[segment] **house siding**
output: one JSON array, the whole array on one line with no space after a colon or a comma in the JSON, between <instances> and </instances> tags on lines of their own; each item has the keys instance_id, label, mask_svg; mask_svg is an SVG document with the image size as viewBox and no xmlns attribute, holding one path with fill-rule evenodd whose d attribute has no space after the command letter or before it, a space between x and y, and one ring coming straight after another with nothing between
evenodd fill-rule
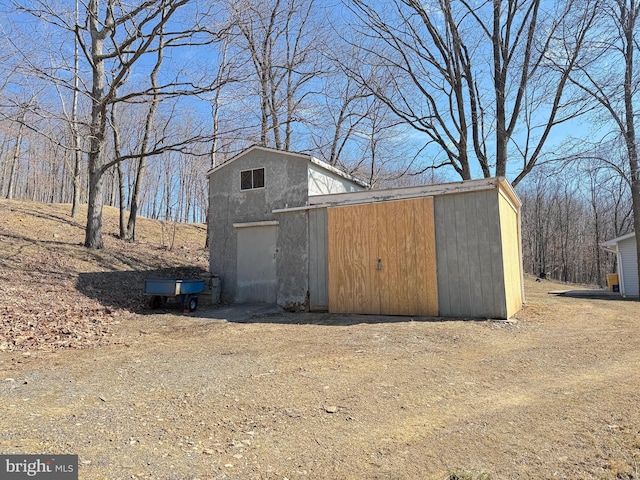
<instances>
[{"instance_id":1,"label":"house siding","mask_svg":"<svg viewBox=\"0 0 640 480\"><path fill-rule=\"evenodd\" d=\"M327 259L328 248L327 208L313 209L309 211L309 281L310 301L309 306L311 310L320 310L324 311L328 310L329 301L328 298L328 257Z\"/></svg>"},{"instance_id":2,"label":"house siding","mask_svg":"<svg viewBox=\"0 0 640 480\"><path fill-rule=\"evenodd\" d=\"M521 309L523 301L522 288L522 266L520 250L519 225L518 213L511 204L509 200L500 192L498 199L499 203L500 225L502 254L507 312L507 319Z\"/></svg>"},{"instance_id":3,"label":"house siding","mask_svg":"<svg viewBox=\"0 0 640 480\"><path fill-rule=\"evenodd\" d=\"M624 282L623 293L627 296L639 296L639 278L637 264L637 250L635 236L621 241L618 244L618 250L622 259L620 267L623 271L622 277Z\"/></svg>"}]
</instances>

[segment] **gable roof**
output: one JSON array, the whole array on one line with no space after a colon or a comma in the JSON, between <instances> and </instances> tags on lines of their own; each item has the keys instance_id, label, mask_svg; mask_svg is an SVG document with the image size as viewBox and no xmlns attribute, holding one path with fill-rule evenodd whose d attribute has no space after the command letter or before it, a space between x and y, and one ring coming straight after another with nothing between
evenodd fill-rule
<instances>
[{"instance_id":1,"label":"gable roof","mask_svg":"<svg viewBox=\"0 0 640 480\"><path fill-rule=\"evenodd\" d=\"M281 150L273 148L256 145L252 145L225 162L218 165L209 170L206 175L207 177L219 170L225 167L253 151L260 150L265 152L276 153L286 156L302 159L327 171L350 181L364 188L368 188L371 186L363 181L333 166L310 155L300 153Z\"/></svg>"}]
</instances>

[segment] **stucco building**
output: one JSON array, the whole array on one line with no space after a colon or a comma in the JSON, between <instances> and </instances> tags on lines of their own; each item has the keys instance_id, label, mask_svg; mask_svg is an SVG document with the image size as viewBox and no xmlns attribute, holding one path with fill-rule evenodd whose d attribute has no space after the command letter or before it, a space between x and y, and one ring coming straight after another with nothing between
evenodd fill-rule
<instances>
[{"instance_id":1,"label":"stucco building","mask_svg":"<svg viewBox=\"0 0 640 480\"><path fill-rule=\"evenodd\" d=\"M520 231L520 201L507 181L495 178L437 185L368 191L366 184L310 156L254 146L209 172L211 272L220 275L222 302L274 302L285 308L323 310L334 312L403 315L508 318L521 308L523 300Z\"/></svg>"}]
</instances>

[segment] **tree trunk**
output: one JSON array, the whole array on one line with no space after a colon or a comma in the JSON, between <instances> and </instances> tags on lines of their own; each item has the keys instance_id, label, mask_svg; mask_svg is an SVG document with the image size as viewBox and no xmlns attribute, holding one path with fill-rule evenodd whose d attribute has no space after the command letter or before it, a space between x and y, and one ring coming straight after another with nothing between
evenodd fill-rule
<instances>
[{"instance_id":1,"label":"tree trunk","mask_svg":"<svg viewBox=\"0 0 640 480\"><path fill-rule=\"evenodd\" d=\"M506 173L507 141L506 134L506 114L505 107L506 69L505 60L503 57L503 40L501 20L501 0L493 0L494 11L493 12L493 31L492 40L493 44L494 80L494 87L496 103L496 116L495 120L496 124L496 165L495 176L500 177L504 177Z\"/></svg>"},{"instance_id":2,"label":"tree trunk","mask_svg":"<svg viewBox=\"0 0 640 480\"><path fill-rule=\"evenodd\" d=\"M119 208L119 233L121 239L125 238L127 232L126 223L126 199L124 183L125 183L123 170L121 161L116 166L117 170L118 182Z\"/></svg>"},{"instance_id":3,"label":"tree trunk","mask_svg":"<svg viewBox=\"0 0 640 480\"><path fill-rule=\"evenodd\" d=\"M79 132L74 132L74 149L73 156L74 160L73 169L73 183L72 181L73 188L73 192L71 216L74 218L77 217L78 211L78 207L81 201L81 193L80 170L82 155L80 148L80 139ZM75 122L76 128L77 130L77 122Z\"/></svg>"},{"instance_id":4,"label":"tree trunk","mask_svg":"<svg viewBox=\"0 0 640 480\"><path fill-rule=\"evenodd\" d=\"M638 162L638 152L635 140L635 131L633 125L628 129L627 147L629 154L629 158L631 181L631 189L632 207L634 215L634 219L633 223L635 232L636 248L638 253L637 258L637 264L638 272L640 272L640 174Z\"/></svg>"},{"instance_id":5,"label":"tree trunk","mask_svg":"<svg viewBox=\"0 0 640 480\"><path fill-rule=\"evenodd\" d=\"M117 181L119 212L119 239L126 239L126 199L122 163L119 160L116 164ZM111 112L110 112L112 132L113 143L115 158L117 160L121 159L120 133L118 124L117 103L111 105ZM117 89L113 91L117 96Z\"/></svg>"},{"instance_id":6,"label":"tree trunk","mask_svg":"<svg viewBox=\"0 0 640 480\"><path fill-rule=\"evenodd\" d=\"M72 103L72 122L73 158L74 160L72 173L73 177L73 193L71 214L72 218L76 218L78 213L78 208L80 201L80 194L81 190L80 179L80 167L82 156L80 149L81 145L78 117L78 101L80 76L79 67L79 43L77 37L74 37L74 87ZM79 9L78 0L76 0L75 9L76 21L76 25L79 24Z\"/></svg>"},{"instance_id":7,"label":"tree trunk","mask_svg":"<svg viewBox=\"0 0 640 480\"><path fill-rule=\"evenodd\" d=\"M164 48L163 29L161 29L159 35L159 43L156 63L150 75L150 80L153 93L153 98L146 117L144 135L142 141L140 152L140 156L138 161L135 180L130 200L130 212L126 230L125 239L130 242L135 242L135 229L141 190L146 170L146 163L150 140L154 125L155 116L160 102L160 98L157 92L157 75L162 64Z\"/></svg>"},{"instance_id":8,"label":"tree trunk","mask_svg":"<svg viewBox=\"0 0 640 480\"><path fill-rule=\"evenodd\" d=\"M98 160L95 158L91 158L97 156L93 150L89 156L89 192L85 241L84 245L89 248L98 249L102 249L104 245L102 234L103 187L104 177L104 172L97 166Z\"/></svg>"},{"instance_id":9,"label":"tree trunk","mask_svg":"<svg viewBox=\"0 0 640 480\"><path fill-rule=\"evenodd\" d=\"M630 182L635 235L637 253L637 268L640 273L640 173L638 163L638 150L636 142L634 99L635 88L634 77L634 54L636 46L635 30L637 17L640 9L635 0L631 0L628 9L624 2L620 2L623 33L625 37L625 72L624 87L625 121L626 131L624 132L630 169Z\"/></svg>"},{"instance_id":10,"label":"tree trunk","mask_svg":"<svg viewBox=\"0 0 640 480\"><path fill-rule=\"evenodd\" d=\"M24 117L23 115L19 128L18 134L14 151L12 156L9 174L8 185L8 189L6 198L11 200L13 198L15 187L15 172L17 163L20 152L22 141L22 133L23 127Z\"/></svg>"},{"instance_id":11,"label":"tree trunk","mask_svg":"<svg viewBox=\"0 0 640 480\"><path fill-rule=\"evenodd\" d=\"M603 283L602 277L601 252L600 244L601 242L601 229L597 195L597 186L592 178L590 188L591 192L591 205L594 216L594 250L596 258L596 271L595 275L597 280L597 284L602 287Z\"/></svg>"},{"instance_id":12,"label":"tree trunk","mask_svg":"<svg viewBox=\"0 0 640 480\"><path fill-rule=\"evenodd\" d=\"M141 156L138 162L133 192L131 198L130 214L126 228L126 234L125 239L130 242L135 242L135 231L141 187L146 169L146 156Z\"/></svg>"},{"instance_id":13,"label":"tree trunk","mask_svg":"<svg viewBox=\"0 0 640 480\"><path fill-rule=\"evenodd\" d=\"M8 163L6 159L4 159L5 155L4 155L7 143L10 137L8 136L3 136L2 143L0 146L0 163L1 167L0 170L0 196L4 196L5 188L5 184L7 173L7 169Z\"/></svg>"},{"instance_id":14,"label":"tree trunk","mask_svg":"<svg viewBox=\"0 0 640 480\"><path fill-rule=\"evenodd\" d=\"M261 96L261 122L260 145L263 146L267 146L267 137L269 118L269 98L267 76L267 74L264 70L260 75L261 84L260 88Z\"/></svg>"},{"instance_id":15,"label":"tree trunk","mask_svg":"<svg viewBox=\"0 0 640 480\"><path fill-rule=\"evenodd\" d=\"M89 195L85 241L84 245L89 248L102 249L104 245L102 235L103 180L104 171L103 164L103 159L105 143L106 119L105 94L105 67L102 55L104 43L105 33L99 30L98 11L98 0L91 0L88 6L88 14L91 36L91 54L93 62L92 81L92 101L90 135L90 149L88 161L89 179Z\"/></svg>"}]
</instances>

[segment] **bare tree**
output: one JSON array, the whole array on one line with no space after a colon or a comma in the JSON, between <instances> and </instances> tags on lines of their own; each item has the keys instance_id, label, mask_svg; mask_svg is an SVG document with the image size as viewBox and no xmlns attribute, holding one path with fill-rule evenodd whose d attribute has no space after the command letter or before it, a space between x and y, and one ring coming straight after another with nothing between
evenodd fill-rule
<instances>
[{"instance_id":1,"label":"bare tree","mask_svg":"<svg viewBox=\"0 0 640 480\"><path fill-rule=\"evenodd\" d=\"M628 186L620 175L599 159L593 156L556 164L540 164L517 188L523 202L522 221L524 267L526 271L542 278L549 278L566 282L604 285L605 273L613 271L615 259L612 255L604 255L599 245L603 240L627 233L632 228L631 202ZM580 182L570 182L569 177L587 180Z\"/></svg>"},{"instance_id":2,"label":"bare tree","mask_svg":"<svg viewBox=\"0 0 640 480\"><path fill-rule=\"evenodd\" d=\"M223 91L222 86L232 82L232 76L235 66L228 58L229 44L229 37L225 36L221 41L220 50L220 58L215 79L215 84L221 86L215 90L211 103L212 132L212 136L210 158L210 167L213 168L219 163L218 155L221 144L221 124L220 113L223 108L223 104L221 96Z\"/></svg>"},{"instance_id":3,"label":"bare tree","mask_svg":"<svg viewBox=\"0 0 640 480\"><path fill-rule=\"evenodd\" d=\"M321 95L317 97L318 102L312 111L312 129L311 140L316 151L330 164L335 166L350 163L349 152L349 145L353 140L357 130L367 116L370 103L368 100L374 96L348 73L352 70L356 70L354 50L351 46L335 42L330 49L323 52L329 67L328 72L323 79L324 84Z\"/></svg>"},{"instance_id":4,"label":"bare tree","mask_svg":"<svg viewBox=\"0 0 640 480\"><path fill-rule=\"evenodd\" d=\"M150 83L152 92L151 99L145 120L144 132L140 147L140 155L137 161L136 173L130 200L130 213L124 238L129 241L135 241L135 229L140 197L142 183L145 177L147 157L149 153L155 118L161 98L158 92L158 73L162 64L165 45L164 44L164 29L162 26L160 29L156 61L150 75Z\"/></svg>"},{"instance_id":5,"label":"bare tree","mask_svg":"<svg viewBox=\"0 0 640 480\"><path fill-rule=\"evenodd\" d=\"M312 82L321 72L320 56L316 53L321 44L320 25L310 25L314 14L315 0L270 0L266 2L254 2L250 0L241 0L228 3L231 14L231 24L237 33L233 37L237 55L246 56L254 75L247 74L244 81L248 85L252 76L256 78L260 125L259 145L272 145L279 149L290 150L293 141L294 124L304 120L303 108L306 98L314 92Z\"/></svg>"},{"instance_id":6,"label":"bare tree","mask_svg":"<svg viewBox=\"0 0 640 480\"><path fill-rule=\"evenodd\" d=\"M185 0L146 0L134 5L125 4L117 0L91 0L81 4L82 9L77 17L71 13L54 7L49 0L35 0L24 4L22 10L62 31L73 32L83 58L90 70L89 81L79 80L81 91L91 103L88 125L88 208L85 241L86 246L92 248L102 248L102 210L104 191L104 176L116 163L132 158L140 158L140 152L123 153L121 158L109 159L107 153L109 124L108 119L110 105L120 102L135 103L155 94L167 97L176 97L201 93L213 88L204 74L200 79L187 78L186 72L178 72L173 79L168 74L161 84L144 87L137 91L132 88L130 80L135 69L144 70L146 64L141 59L158 51L160 34L163 29L189 1ZM197 24L200 12L189 10L193 24L183 25L178 22L171 22L172 28L164 33L164 46L174 48L185 46L195 48L214 41L218 33L206 31ZM186 150L191 143L206 141L199 130L187 139L159 138L143 156L149 156L167 150ZM34 68L35 75L52 82L57 82L69 91L77 91L77 84L67 75L58 75L55 69Z\"/></svg>"},{"instance_id":7,"label":"bare tree","mask_svg":"<svg viewBox=\"0 0 640 480\"><path fill-rule=\"evenodd\" d=\"M534 167L553 127L574 117L582 111L583 104L573 104L565 89L569 75L582 48L586 33L591 26L596 1L567 0L556 4L557 12L546 11L542 0L497 0L477 2L442 0L392 0L383 8L368 0L350 0L348 3L360 26L362 56L370 67L386 72L386 77L393 79L394 87L391 91L382 89L376 79L361 75L359 80L391 108L399 118L426 136L428 145L444 153L444 159L434 162L433 167L452 167L462 179L472 178L475 157L483 176L505 176L509 172L515 185ZM564 39L563 50L559 51L558 38Z\"/></svg>"},{"instance_id":8,"label":"bare tree","mask_svg":"<svg viewBox=\"0 0 640 480\"><path fill-rule=\"evenodd\" d=\"M332 121L326 130L329 130L332 134L328 142L329 150L325 157L329 164L336 166L344 159L343 154L349 141L352 140L358 126L365 118L367 113L366 108L362 108L362 101L369 97L369 94L347 76L346 75L344 84L333 99L330 95L326 95L325 111L329 113L332 117ZM322 149L323 145L317 145L318 148ZM320 134L325 133L322 130Z\"/></svg>"},{"instance_id":9,"label":"bare tree","mask_svg":"<svg viewBox=\"0 0 640 480\"><path fill-rule=\"evenodd\" d=\"M214 168L220 160L221 132L221 125L220 114L223 107L221 97L223 88L221 87L215 90L211 103L212 137L210 155L210 168ZM231 76L234 69L234 64L228 59L229 43L229 36L225 36L221 42L220 53L220 59L217 70L215 83L218 85L225 85L231 81ZM210 224L207 220L207 231L204 248L209 248L210 230ZM208 198L208 194L203 196L206 198L205 218L208 218L209 211ZM207 193L208 191L208 181L207 183Z\"/></svg>"},{"instance_id":10,"label":"bare tree","mask_svg":"<svg viewBox=\"0 0 640 480\"><path fill-rule=\"evenodd\" d=\"M589 42L589 49L570 81L590 97L595 100L612 121L618 134L623 141L629 167L627 179L631 194L637 249L640 253L640 174L635 122L637 114L638 88L640 84L640 76L635 60L635 55L639 48L640 35L638 20L640 13L640 3L636 0L608 0L602 2L599 18L600 22ZM638 255L638 271L640 271L640 255Z\"/></svg>"},{"instance_id":11,"label":"bare tree","mask_svg":"<svg viewBox=\"0 0 640 480\"><path fill-rule=\"evenodd\" d=\"M89 180L89 196L85 244L88 248L103 248L102 230L103 175L112 165L104 158L107 124L107 111L109 104L115 100L118 87L125 82L134 64L146 53L152 50L159 34L163 27L177 10L186 4L188 0L149 0L128 10L119 11L122 5L114 0L109 0L104 11L100 12L100 3L96 0L90 0L87 6L87 29L90 42L85 41L78 28L77 32L81 47L92 68L92 81L91 96L92 104L90 130L90 149L88 158ZM114 61L113 82L106 86L106 70L108 61ZM125 35L120 41L115 42L119 35Z\"/></svg>"},{"instance_id":12,"label":"bare tree","mask_svg":"<svg viewBox=\"0 0 640 480\"><path fill-rule=\"evenodd\" d=\"M27 103L21 106L16 122L18 125L18 131L16 137L15 145L12 154L10 158L8 178L8 184L6 198L9 199L13 199L16 179L15 176L16 168L22 148L23 140L23 134L25 122L25 117L27 109Z\"/></svg>"},{"instance_id":13,"label":"bare tree","mask_svg":"<svg viewBox=\"0 0 640 480\"><path fill-rule=\"evenodd\" d=\"M118 198L119 212L119 238L124 239L126 235L126 209L127 203L126 199L125 176L122 161L118 161L115 166L117 177ZM119 160L123 157L122 148L122 139L118 113L121 104L117 103L112 103L110 107L110 120L113 142L114 158Z\"/></svg>"},{"instance_id":14,"label":"bare tree","mask_svg":"<svg viewBox=\"0 0 640 480\"><path fill-rule=\"evenodd\" d=\"M72 103L71 116L70 122L72 133L73 168L71 173L73 182L73 194L71 215L74 219L77 216L81 193L80 170L83 155L81 147L80 129L80 125L78 113L78 107L80 87L80 76L79 61L80 61L78 37L74 35L74 51ZM79 0L75 1L75 20L76 26L79 22Z\"/></svg>"}]
</instances>

